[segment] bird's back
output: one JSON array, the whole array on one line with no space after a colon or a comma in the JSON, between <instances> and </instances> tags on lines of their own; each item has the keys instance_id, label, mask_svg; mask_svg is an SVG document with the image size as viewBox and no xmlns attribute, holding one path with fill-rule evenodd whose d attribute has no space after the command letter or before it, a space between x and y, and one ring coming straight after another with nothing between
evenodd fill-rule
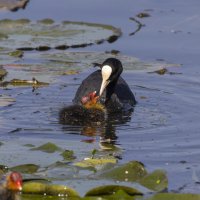
<instances>
[{"instance_id":1,"label":"bird's back","mask_svg":"<svg viewBox=\"0 0 200 200\"><path fill-rule=\"evenodd\" d=\"M115 87L114 92L106 103L106 93L107 88L101 96L101 102L106 104L105 106L111 111L113 111L125 109L125 110L129 109L135 105L136 101L134 96L131 90L125 80L120 76ZM89 92L95 91L99 92L102 80L101 70L97 70L91 74L85 79L83 81L79 87L77 91L73 100L74 105L75 104L81 104L81 98L84 96L88 95Z\"/></svg>"}]
</instances>

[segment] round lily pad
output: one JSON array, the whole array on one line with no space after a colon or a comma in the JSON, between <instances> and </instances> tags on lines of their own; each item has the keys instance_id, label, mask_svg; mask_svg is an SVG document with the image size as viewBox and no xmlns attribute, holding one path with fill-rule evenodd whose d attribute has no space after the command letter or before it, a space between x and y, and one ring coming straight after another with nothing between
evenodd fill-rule
<instances>
[{"instance_id":1,"label":"round lily pad","mask_svg":"<svg viewBox=\"0 0 200 200\"><path fill-rule=\"evenodd\" d=\"M23 184L23 188L22 192L25 194L33 194L44 195L57 196L61 196L66 197L64 196L71 197L79 197L79 194L74 190L73 189L63 185L51 185L43 183L37 182L26 182Z\"/></svg>"},{"instance_id":2,"label":"round lily pad","mask_svg":"<svg viewBox=\"0 0 200 200\"><path fill-rule=\"evenodd\" d=\"M98 44L104 41L113 42L121 35L121 31L113 26L107 25L90 23L65 21L60 23L55 22L51 19L45 19L34 22L27 19L13 20L7 19L3 19L5 20L0 20L1 32L0 46L5 47L12 49L30 50L34 49L39 50L48 50L51 48L61 49L81 47L97 43Z\"/></svg>"}]
</instances>

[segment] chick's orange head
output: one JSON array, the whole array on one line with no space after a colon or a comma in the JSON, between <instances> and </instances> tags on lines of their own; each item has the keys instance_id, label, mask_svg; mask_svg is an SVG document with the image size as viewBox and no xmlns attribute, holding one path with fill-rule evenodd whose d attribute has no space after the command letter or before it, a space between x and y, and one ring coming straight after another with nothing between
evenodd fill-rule
<instances>
[{"instance_id":1,"label":"chick's orange head","mask_svg":"<svg viewBox=\"0 0 200 200\"><path fill-rule=\"evenodd\" d=\"M83 96L81 100L81 102L83 105L90 104L91 105L92 104L96 104L99 98L100 97L96 95L96 91L92 91L94 92L90 92L87 96Z\"/></svg>"},{"instance_id":2,"label":"chick's orange head","mask_svg":"<svg viewBox=\"0 0 200 200\"><path fill-rule=\"evenodd\" d=\"M16 172L13 172L9 174L7 178L7 187L9 190L20 191L22 190L22 177L20 173Z\"/></svg>"}]
</instances>

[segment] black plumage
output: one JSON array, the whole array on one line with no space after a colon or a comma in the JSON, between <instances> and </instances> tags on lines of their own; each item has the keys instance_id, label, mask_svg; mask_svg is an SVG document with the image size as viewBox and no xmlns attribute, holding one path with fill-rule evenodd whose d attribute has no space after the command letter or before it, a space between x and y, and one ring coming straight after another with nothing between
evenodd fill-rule
<instances>
[{"instance_id":1,"label":"black plumage","mask_svg":"<svg viewBox=\"0 0 200 200\"><path fill-rule=\"evenodd\" d=\"M134 95L125 80L120 76L123 70L122 64L121 63L118 59L114 58L108 58L101 64L95 64L100 67L100 70L98 70L89 75L86 79L83 80L77 91L73 100L74 105L75 104L81 104L81 98L89 93L89 92L94 91L100 92L101 85L103 80L102 75L102 68L105 66L110 66L112 70L112 71L107 81L109 81L108 85L107 86L104 90L102 94L100 94L100 102L105 105L106 109L110 112L124 111L132 109L136 102Z\"/></svg>"}]
</instances>

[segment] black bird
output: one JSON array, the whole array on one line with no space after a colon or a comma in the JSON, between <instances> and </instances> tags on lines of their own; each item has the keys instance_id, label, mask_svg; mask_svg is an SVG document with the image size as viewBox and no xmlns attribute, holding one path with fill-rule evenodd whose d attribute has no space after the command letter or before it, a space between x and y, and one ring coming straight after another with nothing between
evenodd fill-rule
<instances>
[{"instance_id":1,"label":"black bird","mask_svg":"<svg viewBox=\"0 0 200 200\"><path fill-rule=\"evenodd\" d=\"M128 85L124 79L120 76L123 70L122 64L118 59L114 58L107 58L102 64L94 63L95 65L100 67L100 70L98 70L89 75L81 84L78 89L73 100L73 103L77 104L81 104L81 98L87 94L92 91L98 91L100 98L101 103L105 106L108 111L109 112L128 111L133 109L133 107L136 103L135 97L134 96Z\"/></svg>"}]
</instances>

